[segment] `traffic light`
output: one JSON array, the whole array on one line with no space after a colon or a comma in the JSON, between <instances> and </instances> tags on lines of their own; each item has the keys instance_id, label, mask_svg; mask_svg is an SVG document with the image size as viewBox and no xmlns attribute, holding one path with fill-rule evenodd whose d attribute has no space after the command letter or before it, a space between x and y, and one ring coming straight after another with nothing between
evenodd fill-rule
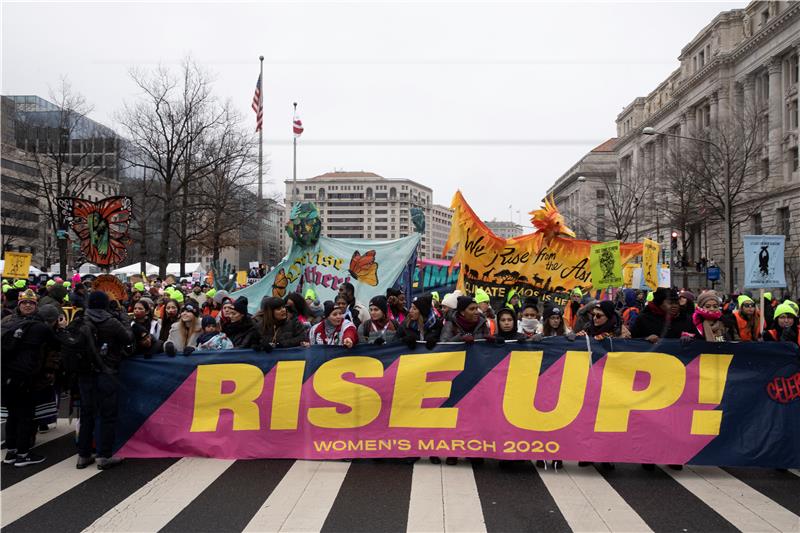
<instances>
[{"instance_id":1,"label":"traffic light","mask_svg":"<svg viewBox=\"0 0 800 533\"><path fill-rule=\"evenodd\" d=\"M671 234L671 248L673 249L677 249L678 247L678 232L674 230Z\"/></svg>"}]
</instances>

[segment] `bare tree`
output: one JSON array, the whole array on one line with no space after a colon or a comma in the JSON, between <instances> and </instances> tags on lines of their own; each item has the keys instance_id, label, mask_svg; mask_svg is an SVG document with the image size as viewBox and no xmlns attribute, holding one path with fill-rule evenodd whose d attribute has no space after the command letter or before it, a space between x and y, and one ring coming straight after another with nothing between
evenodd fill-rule
<instances>
[{"instance_id":1,"label":"bare tree","mask_svg":"<svg viewBox=\"0 0 800 533\"><path fill-rule=\"evenodd\" d=\"M722 240L725 249L724 256L726 289L729 293L734 291L733 264L735 255L732 245L733 237L741 225L760 212L767 197L764 185L769 175L759 172L764 150L764 136L762 132L763 117L746 108L740 112L735 112L698 132L681 144L680 158L676 159L676 172L685 175L689 182L694 195L699 201L699 209L705 208L705 212L710 219L720 221L722 225ZM700 219L698 210L696 218Z\"/></svg>"},{"instance_id":2,"label":"bare tree","mask_svg":"<svg viewBox=\"0 0 800 533\"><path fill-rule=\"evenodd\" d=\"M175 201L190 186L192 174L205 172L207 168L213 165L212 161L193 161L191 157L192 150L208 131L218 127L225 114L213 95L210 76L199 68L191 59L185 59L177 76L163 66L150 73L131 71L131 77L142 92L140 98L134 103L125 105L118 118L126 136L132 144L138 156L132 163L149 171L159 182L155 194L162 208L158 254L159 273L165 277L169 256L169 235L174 222L173 215L183 206Z\"/></svg>"},{"instance_id":3,"label":"bare tree","mask_svg":"<svg viewBox=\"0 0 800 533\"><path fill-rule=\"evenodd\" d=\"M47 228L57 240L61 276L66 276L67 260L67 241L63 233L68 229L56 202L59 197L81 197L97 177L111 169L105 166L102 156L96 158L95 153L102 153L106 149L97 150L97 146L109 142L116 143L115 135L109 130L97 131L90 127L91 122L86 118L92 109L83 96L74 90L67 78L62 78L58 87L50 91L50 98L56 107L51 110L18 114L18 143L23 139L28 159L39 172L37 183L19 187L14 184L4 184L28 194L35 194L39 200L34 207L45 217Z\"/></svg>"},{"instance_id":4,"label":"bare tree","mask_svg":"<svg viewBox=\"0 0 800 533\"><path fill-rule=\"evenodd\" d=\"M632 237L638 240L638 221L641 216L641 211L645 206L645 201L651 193L654 185L653 172L640 166L634 168L628 173L622 173L614 180L604 180L606 208L606 214L605 218L609 223L606 227L610 229L613 239L625 241Z\"/></svg>"}]
</instances>

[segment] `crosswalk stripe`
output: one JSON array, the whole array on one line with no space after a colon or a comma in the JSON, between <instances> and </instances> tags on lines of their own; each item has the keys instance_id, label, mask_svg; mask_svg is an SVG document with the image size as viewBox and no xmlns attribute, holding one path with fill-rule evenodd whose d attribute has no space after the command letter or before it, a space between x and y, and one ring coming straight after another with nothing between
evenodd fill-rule
<instances>
[{"instance_id":1,"label":"crosswalk stripe","mask_svg":"<svg viewBox=\"0 0 800 533\"><path fill-rule=\"evenodd\" d=\"M468 531L472 532L487 531L472 467L470 462L463 462L453 466L445 466L442 470L442 481L444 505L444 519L445 531Z\"/></svg>"},{"instance_id":2,"label":"crosswalk stripe","mask_svg":"<svg viewBox=\"0 0 800 533\"><path fill-rule=\"evenodd\" d=\"M37 434L36 439L36 446L39 446L56 439L67 434L72 433L74 434L76 429L75 421L69 424L69 420L65 418L58 418L55 427L46 432Z\"/></svg>"},{"instance_id":3,"label":"crosswalk stripe","mask_svg":"<svg viewBox=\"0 0 800 533\"><path fill-rule=\"evenodd\" d=\"M0 492L0 498L2 502L2 516L4 525L8 525L95 475L100 472L93 465L79 471L76 467L77 456L73 456L58 463Z\"/></svg>"},{"instance_id":4,"label":"crosswalk stripe","mask_svg":"<svg viewBox=\"0 0 800 533\"><path fill-rule=\"evenodd\" d=\"M243 531L317 531L321 529L349 468L350 463L338 461L296 461Z\"/></svg>"},{"instance_id":5,"label":"crosswalk stripe","mask_svg":"<svg viewBox=\"0 0 800 533\"><path fill-rule=\"evenodd\" d=\"M797 531L800 517L790 512L728 473L716 467L691 466L679 471L664 469L668 474L712 508L741 531Z\"/></svg>"},{"instance_id":6,"label":"crosswalk stripe","mask_svg":"<svg viewBox=\"0 0 800 533\"><path fill-rule=\"evenodd\" d=\"M800 469L790 469L790 472L794 474L799 477L800 477Z\"/></svg>"},{"instance_id":7,"label":"crosswalk stripe","mask_svg":"<svg viewBox=\"0 0 800 533\"><path fill-rule=\"evenodd\" d=\"M573 464L565 464L563 469L540 472L541 477L573 531L651 531L649 526L603 477L595 468L580 468Z\"/></svg>"},{"instance_id":8,"label":"crosswalk stripe","mask_svg":"<svg viewBox=\"0 0 800 533\"><path fill-rule=\"evenodd\" d=\"M442 465L436 465L429 463L427 459L423 459L414 464L413 470L407 526L407 531L411 533L424 532L445 532L444 511L444 501L442 479Z\"/></svg>"},{"instance_id":9,"label":"crosswalk stripe","mask_svg":"<svg viewBox=\"0 0 800 533\"><path fill-rule=\"evenodd\" d=\"M210 484L236 461L232 460L197 458L183 458L153 479L91 524L84 532L105 531L157 531L163 527Z\"/></svg>"}]
</instances>

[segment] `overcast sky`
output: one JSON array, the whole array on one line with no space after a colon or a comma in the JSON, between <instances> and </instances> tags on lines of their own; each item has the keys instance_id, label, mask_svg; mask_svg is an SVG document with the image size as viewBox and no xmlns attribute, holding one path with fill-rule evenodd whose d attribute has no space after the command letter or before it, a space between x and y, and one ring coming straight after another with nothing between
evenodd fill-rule
<instances>
[{"instance_id":1,"label":"overcast sky","mask_svg":"<svg viewBox=\"0 0 800 533\"><path fill-rule=\"evenodd\" d=\"M647 95L677 67L680 50L720 11L744 7L748 2L579 2L389 2L383 3L307 2L210 3L18 2L2 1L2 93L47 95L64 74L95 108L90 117L114 128L114 116L124 103L138 97L128 72L133 67L152 68L159 63L176 66L187 54L216 76L215 91L220 98L231 98L254 127L255 118L250 106L258 73L258 55L264 55L264 150L271 164L266 189L283 192L283 180L292 176L291 117L295 100L306 130L297 147L299 180L337 169L371 171L388 178L410 178L434 189L434 202L447 205L459 187L480 217L529 221L526 213L537 207L547 188L592 148L615 134L615 117L634 97Z\"/></svg>"}]
</instances>

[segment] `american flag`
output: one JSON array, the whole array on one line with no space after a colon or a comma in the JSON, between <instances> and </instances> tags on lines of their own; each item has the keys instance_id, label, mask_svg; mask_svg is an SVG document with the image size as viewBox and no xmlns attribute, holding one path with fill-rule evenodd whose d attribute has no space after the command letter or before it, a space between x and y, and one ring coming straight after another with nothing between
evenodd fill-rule
<instances>
[{"instance_id":1,"label":"american flag","mask_svg":"<svg viewBox=\"0 0 800 533\"><path fill-rule=\"evenodd\" d=\"M295 113L293 120L293 131L295 138L299 138L304 130L300 116Z\"/></svg>"},{"instance_id":2,"label":"american flag","mask_svg":"<svg viewBox=\"0 0 800 533\"><path fill-rule=\"evenodd\" d=\"M256 132L260 131L262 130L263 116L263 104L262 83L262 79L261 75L259 75L251 107L256 114Z\"/></svg>"}]
</instances>

